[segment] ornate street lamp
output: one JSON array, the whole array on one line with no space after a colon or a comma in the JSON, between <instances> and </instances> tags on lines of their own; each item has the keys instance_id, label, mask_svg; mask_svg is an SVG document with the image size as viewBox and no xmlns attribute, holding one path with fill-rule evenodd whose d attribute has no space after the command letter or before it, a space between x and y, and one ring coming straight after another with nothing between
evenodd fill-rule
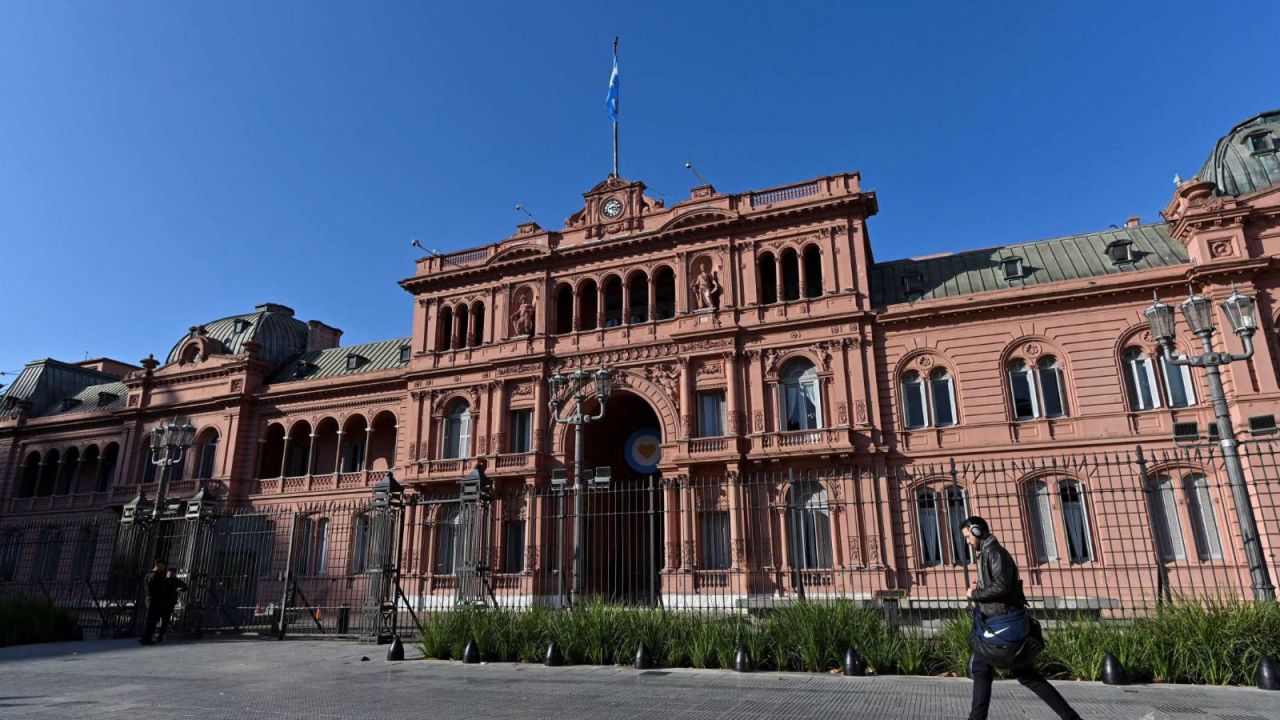
<instances>
[{"instance_id":1,"label":"ornate street lamp","mask_svg":"<svg viewBox=\"0 0 1280 720\"><path fill-rule=\"evenodd\" d=\"M186 450L192 446L196 430L189 422L179 424L176 418L166 424L161 424L152 430L150 444L150 462L158 467L160 471L156 495L151 514L151 527L149 528L146 560L150 562L159 559L155 557L160 531L159 521L167 509L166 494L171 467L182 463Z\"/></svg>"},{"instance_id":2,"label":"ornate street lamp","mask_svg":"<svg viewBox=\"0 0 1280 720\"><path fill-rule=\"evenodd\" d=\"M1208 382L1226 470L1250 568L1254 597L1260 601L1275 602L1276 596L1264 559L1256 522L1238 450L1238 445L1221 378L1221 366L1250 358L1254 351L1252 337L1257 329L1256 306L1252 297L1238 293L1233 284L1231 294L1221 305L1231 324L1233 332L1242 340L1244 353L1215 352L1211 339L1215 331L1212 302L1194 291L1180 306L1190 330L1202 341L1203 353L1197 356L1187 356L1174 352L1175 333L1173 309L1156 298L1154 304L1145 311L1152 337L1161 345L1164 359L1169 363L1204 368Z\"/></svg>"},{"instance_id":3,"label":"ornate street lamp","mask_svg":"<svg viewBox=\"0 0 1280 720\"><path fill-rule=\"evenodd\" d=\"M584 429L586 424L603 419L616 372L602 364L596 371L591 372L581 367L567 374L556 371L547 380L550 392L549 405L554 423L575 426L574 486L574 542L572 567L573 587L571 602L576 602L582 594L583 579L580 571L583 566L582 552L585 545L585 525L583 521L583 493L586 488L583 466ZM593 393L599 404L599 411L593 415L586 413L585 404ZM575 403L575 411L566 417L561 417L561 412L568 400L571 395Z\"/></svg>"}]
</instances>

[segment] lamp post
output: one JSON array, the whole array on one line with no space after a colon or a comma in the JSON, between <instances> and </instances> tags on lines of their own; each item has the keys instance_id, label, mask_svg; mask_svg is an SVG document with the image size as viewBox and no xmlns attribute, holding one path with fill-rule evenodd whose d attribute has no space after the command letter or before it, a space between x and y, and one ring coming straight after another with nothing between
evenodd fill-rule
<instances>
[{"instance_id":1,"label":"lamp post","mask_svg":"<svg viewBox=\"0 0 1280 720\"><path fill-rule=\"evenodd\" d=\"M604 418L607 402L612 390L615 371L602 365L594 373L581 367L567 374L556 372L547 379L550 392L549 404L553 422L575 427L574 487L574 546L571 572L573 577L571 604L577 601L582 593L581 558L585 542L583 516L583 492L585 488L585 479L583 475L583 450L585 425ZM600 405L598 412L592 416L585 412L585 404L591 395L587 388L594 380L594 394ZM561 417L561 412L567 402L567 396L572 396L575 404L575 410L566 417Z\"/></svg>"},{"instance_id":2,"label":"lamp post","mask_svg":"<svg viewBox=\"0 0 1280 720\"><path fill-rule=\"evenodd\" d=\"M195 428L188 422L179 424L176 418L167 424L161 424L152 430L150 444L150 462L159 468L159 480L151 516L151 525L148 534L146 562L154 562L159 538L160 526L159 522L166 509L166 493L169 480L169 468L182 462L186 451L192 444L195 434Z\"/></svg>"},{"instance_id":3,"label":"lamp post","mask_svg":"<svg viewBox=\"0 0 1280 720\"><path fill-rule=\"evenodd\" d=\"M1263 556L1258 530L1239 455L1238 446L1223 387L1220 368L1230 363L1250 358L1254 351L1252 337L1257 329L1256 309L1253 297L1240 294L1233 285L1231 295L1220 304L1235 333L1243 343L1244 353L1215 352L1211 339L1215 331L1212 301L1194 292L1180 305L1183 315L1193 334L1202 341L1204 352L1197 356L1187 356L1174 352L1175 324L1174 309L1157 298L1145 313L1152 335L1162 348L1164 358L1168 363L1204 368L1208 381L1223 455L1238 521L1242 531L1246 557L1250 570L1253 593L1256 600L1273 602L1276 597Z\"/></svg>"}]
</instances>

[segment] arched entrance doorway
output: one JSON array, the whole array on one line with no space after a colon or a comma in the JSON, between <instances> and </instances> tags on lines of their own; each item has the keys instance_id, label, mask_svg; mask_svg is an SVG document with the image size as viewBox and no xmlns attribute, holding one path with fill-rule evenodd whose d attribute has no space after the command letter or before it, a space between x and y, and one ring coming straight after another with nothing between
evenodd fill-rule
<instances>
[{"instance_id":1,"label":"arched entrance doorway","mask_svg":"<svg viewBox=\"0 0 1280 720\"><path fill-rule=\"evenodd\" d=\"M584 434L584 474L608 467L611 477L607 485L596 483L588 485L583 502L582 594L586 597L597 597L612 603L657 604L661 592L660 575L663 553L662 496L657 465L663 433L657 414L644 398L624 391L615 391L610 397L604 418L586 426ZM598 411L598 405L593 399L586 410L593 414ZM574 457L571 434L568 457Z\"/></svg>"}]
</instances>

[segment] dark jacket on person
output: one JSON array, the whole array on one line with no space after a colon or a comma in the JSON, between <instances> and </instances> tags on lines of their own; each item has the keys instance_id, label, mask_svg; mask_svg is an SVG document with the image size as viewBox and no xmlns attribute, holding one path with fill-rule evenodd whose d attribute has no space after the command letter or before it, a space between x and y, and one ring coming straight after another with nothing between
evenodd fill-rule
<instances>
[{"instance_id":1,"label":"dark jacket on person","mask_svg":"<svg viewBox=\"0 0 1280 720\"><path fill-rule=\"evenodd\" d=\"M1014 609L1026 607L1027 603L1016 564L1010 554L998 543L993 535L988 534L981 542L977 561L978 575L978 587L971 596L984 616L991 617L1004 614Z\"/></svg>"},{"instance_id":2,"label":"dark jacket on person","mask_svg":"<svg viewBox=\"0 0 1280 720\"><path fill-rule=\"evenodd\" d=\"M166 577L166 589L162 607L171 613L176 606L180 591L185 591L187 588L187 583L176 577Z\"/></svg>"},{"instance_id":3,"label":"dark jacket on person","mask_svg":"<svg viewBox=\"0 0 1280 720\"><path fill-rule=\"evenodd\" d=\"M148 598L151 603L157 605L162 605L169 592L170 585L164 572L151 571L147 576L146 581L146 589Z\"/></svg>"}]
</instances>

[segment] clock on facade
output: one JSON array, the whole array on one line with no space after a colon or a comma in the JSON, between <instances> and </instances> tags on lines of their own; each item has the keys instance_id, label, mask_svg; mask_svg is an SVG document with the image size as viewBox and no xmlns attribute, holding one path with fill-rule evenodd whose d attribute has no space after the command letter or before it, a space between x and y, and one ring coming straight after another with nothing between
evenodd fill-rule
<instances>
[{"instance_id":1,"label":"clock on facade","mask_svg":"<svg viewBox=\"0 0 1280 720\"><path fill-rule=\"evenodd\" d=\"M604 202L601 209L604 216L611 219L616 218L621 215L623 208L622 202L616 198L610 198Z\"/></svg>"}]
</instances>

